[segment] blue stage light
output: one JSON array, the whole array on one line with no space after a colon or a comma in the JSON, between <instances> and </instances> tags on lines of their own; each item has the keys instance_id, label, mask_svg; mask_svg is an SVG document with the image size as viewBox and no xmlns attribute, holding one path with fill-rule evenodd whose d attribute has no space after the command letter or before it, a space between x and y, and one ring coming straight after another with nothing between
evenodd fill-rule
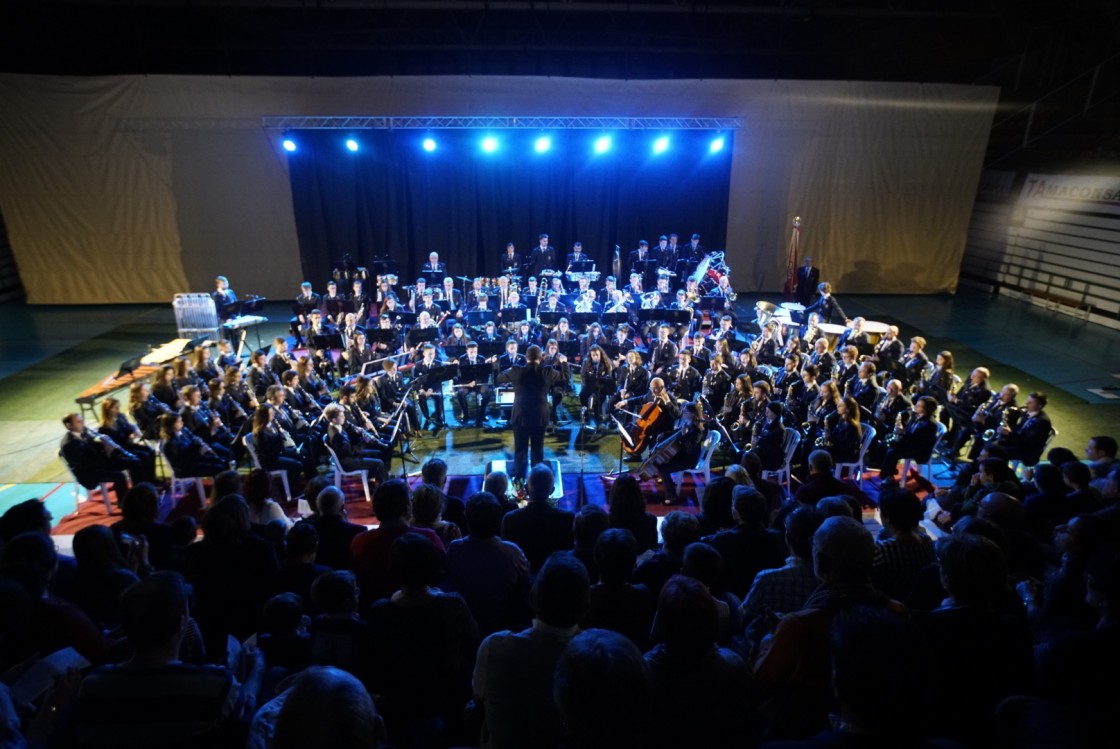
<instances>
[{"instance_id":1,"label":"blue stage light","mask_svg":"<svg viewBox=\"0 0 1120 749\"><path fill-rule=\"evenodd\" d=\"M498 149L499 145L498 138L491 136L487 136L482 140L481 145L482 150L487 153L493 153Z\"/></svg>"},{"instance_id":2,"label":"blue stage light","mask_svg":"<svg viewBox=\"0 0 1120 749\"><path fill-rule=\"evenodd\" d=\"M537 153L546 153L551 147L551 138L547 136L540 136L535 142L534 148Z\"/></svg>"},{"instance_id":3,"label":"blue stage light","mask_svg":"<svg viewBox=\"0 0 1120 749\"><path fill-rule=\"evenodd\" d=\"M282 140L282 146L286 151L291 152L295 152L297 149L297 145L291 138L286 138Z\"/></svg>"},{"instance_id":4,"label":"blue stage light","mask_svg":"<svg viewBox=\"0 0 1120 749\"><path fill-rule=\"evenodd\" d=\"M653 144L653 154L660 154L664 152L669 148L670 140L669 135L663 135L655 140Z\"/></svg>"},{"instance_id":5,"label":"blue stage light","mask_svg":"<svg viewBox=\"0 0 1120 749\"><path fill-rule=\"evenodd\" d=\"M612 140L610 136L604 135L597 139L594 144L594 150L596 154L602 154L608 152L612 146Z\"/></svg>"},{"instance_id":6,"label":"blue stage light","mask_svg":"<svg viewBox=\"0 0 1120 749\"><path fill-rule=\"evenodd\" d=\"M433 152L437 147L436 141L432 138L428 137L430 138L425 138L422 142L422 146L425 151L429 152Z\"/></svg>"},{"instance_id":7,"label":"blue stage light","mask_svg":"<svg viewBox=\"0 0 1120 749\"><path fill-rule=\"evenodd\" d=\"M713 140L710 145L710 153L717 153L722 150L725 144L725 140L723 136L719 136Z\"/></svg>"},{"instance_id":8,"label":"blue stage light","mask_svg":"<svg viewBox=\"0 0 1120 749\"><path fill-rule=\"evenodd\" d=\"M346 148L352 152L357 152L359 148L358 142L355 139L351 138L345 141Z\"/></svg>"}]
</instances>

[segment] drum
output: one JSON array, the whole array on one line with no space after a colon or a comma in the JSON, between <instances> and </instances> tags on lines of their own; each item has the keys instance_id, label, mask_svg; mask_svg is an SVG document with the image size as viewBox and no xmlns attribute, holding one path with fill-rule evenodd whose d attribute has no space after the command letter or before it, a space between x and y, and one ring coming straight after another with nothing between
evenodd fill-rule
<instances>
[{"instance_id":1,"label":"drum","mask_svg":"<svg viewBox=\"0 0 1120 749\"><path fill-rule=\"evenodd\" d=\"M878 343L882 336L888 332L890 326L886 323L874 321L865 321L863 324L863 331L867 333L871 344L874 345Z\"/></svg>"},{"instance_id":2,"label":"drum","mask_svg":"<svg viewBox=\"0 0 1120 749\"><path fill-rule=\"evenodd\" d=\"M826 337L829 343L829 349L834 350L837 342L842 334L847 330L845 325L826 323L821 323L818 327L824 337Z\"/></svg>"}]
</instances>

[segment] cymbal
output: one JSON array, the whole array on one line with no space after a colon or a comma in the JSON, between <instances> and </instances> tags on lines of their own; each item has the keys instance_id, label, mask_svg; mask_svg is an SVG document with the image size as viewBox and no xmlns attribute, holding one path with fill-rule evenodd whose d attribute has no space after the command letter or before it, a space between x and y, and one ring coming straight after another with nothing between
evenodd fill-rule
<instances>
[{"instance_id":1,"label":"cymbal","mask_svg":"<svg viewBox=\"0 0 1120 749\"><path fill-rule=\"evenodd\" d=\"M780 304L780 307L786 310L793 311L805 311L805 306L799 303L795 302L784 302Z\"/></svg>"},{"instance_id":2,"label":"cymbal","mask_svg":"<svg viewBox=\"0 0 1120 749\"><path fill-rule=\"evenodd\" d=\"M472 279L468 277L460 276L459 276L454 277L458 280L468 282L472 281Z\"/></svg>"}]
</instances>

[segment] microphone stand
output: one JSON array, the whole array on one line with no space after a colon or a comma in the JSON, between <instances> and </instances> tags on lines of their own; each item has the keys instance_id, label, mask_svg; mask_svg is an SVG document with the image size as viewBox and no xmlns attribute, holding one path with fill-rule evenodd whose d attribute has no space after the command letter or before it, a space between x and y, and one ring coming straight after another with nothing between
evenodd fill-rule
<instances>
[{"instance_id":1,"label":"microphone stand","mask_svg":"<svg viewBox=\"0 0 1120 749\"><path fill-rule=\"evenodd\" d=\"M394 413L389 417L389 422L393 422L393 430L390 434L389 442L390 446L399 436L402 422L407 419L407 411L408 397L418 382L426 377L425 375L410 382L403 395ZM401 436L400 443L400 455L402 470L401 479L407 479L405 440Z\"/></svg>"}]
</instances>

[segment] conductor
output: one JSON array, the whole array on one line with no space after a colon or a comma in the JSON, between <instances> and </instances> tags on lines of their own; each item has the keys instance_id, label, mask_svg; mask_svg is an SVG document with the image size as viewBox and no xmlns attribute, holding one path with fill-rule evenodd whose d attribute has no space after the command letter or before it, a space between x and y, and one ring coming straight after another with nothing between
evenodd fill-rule
<instances>
[{"instance_id":1,"label":"conductor","mask_svg":"<svg viewBox=\"0 0 1120 749\"><path fill-rule=\"evenodd\" d=\"M542 366L542 349L536 345L531 345L526 352L526 364L513 366L499 373L497 383L511 382L514 392L514 399L511 412L510 422L514 435L514 461L512 478L519 480L526 476L527 466L527 454L531 448L532 466L543 462L543 440L550 416L549 395L553 387L561 382L561 373L554 369ZM561 365L567 360L563 355L559 355L555 361Z\"/></svg>"}]
</instances>

